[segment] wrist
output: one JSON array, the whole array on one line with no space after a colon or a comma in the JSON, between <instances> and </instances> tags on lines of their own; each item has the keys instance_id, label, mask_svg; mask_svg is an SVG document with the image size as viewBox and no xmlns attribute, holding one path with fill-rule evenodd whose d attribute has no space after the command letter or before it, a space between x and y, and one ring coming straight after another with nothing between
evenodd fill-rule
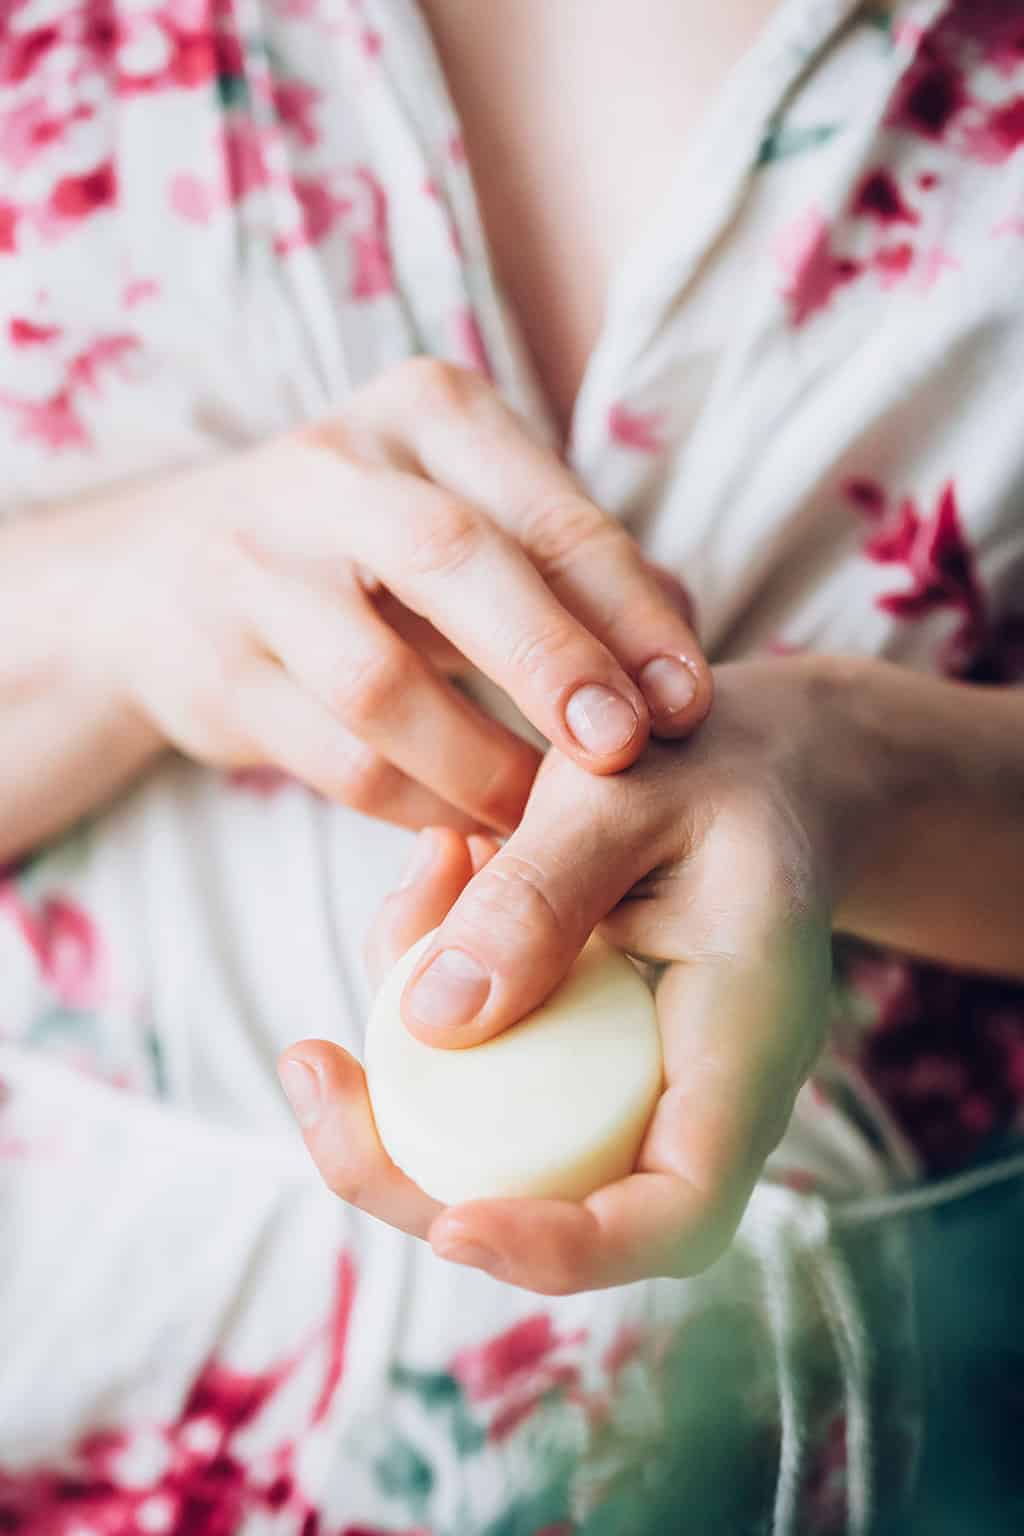
<instances>
[{"instance_id":1,"label":"wrist","mask_svg":"<svg viewBox=\"0 0 1024 1536\"><path fill-rule=\"evenodd\" d=\"M1020 964L1020 912L1024 907L1024 738L1020 690L977 686L933 678L882 661L822 660L815 685L825 702L817 755L833 807L834 851L833 923L838 930L952 963L1016 972Z\"/></svg>"},{"instance_id":2,"label":"wrist","mask_svg":"<svg viewBox=\"0 0 1024 1536\"><path fill-rule=\"evenodd\" d=\"M875 659L856 657L816 657L809 659L814 779L825 806L826 842L830 855L832 913L835 927L851 931L872 930L876 924L874 909L884 872L892 867L894 850L905 846L909 835L942 815L944 805L957 796L960 770L940 721L940 697L949 686Z\"/></svg>"},{"instance_id":3,"label":"wrist","mask_svg":"<svg viewBox=\"0 0 1024 1536\"><path fill-rule=\"evenodd\" d=\"M130 661L143 643L131 604L122 595L133 582L130 537L126 537L135 512L145 513L134 497L114 495L53 512L37 527L38 538L30 550L33 569L38 571L37 593L46 597L37 604L32 648L36 663L50 686L74 701L77 711L102 724L115 757L128 757L138 767L164 747L164 737L138 706L130 685Z\"/></svg>"}]
</instances>

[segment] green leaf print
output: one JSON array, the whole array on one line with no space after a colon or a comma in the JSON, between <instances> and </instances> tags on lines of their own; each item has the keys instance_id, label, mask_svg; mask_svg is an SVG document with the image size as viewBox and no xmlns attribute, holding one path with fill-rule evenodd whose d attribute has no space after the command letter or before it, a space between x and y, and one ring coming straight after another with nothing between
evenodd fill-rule
<instances>
[{"instance_id":1,"label":"green leaf print","mask_svg":"<svg viewBox=\"0 0 1024 1536\"><path fill-rule=\"evenodd\" d=\"M781 122L771 126L761 144L756 162L759 167L819 148L832 139L842 129L842 124L836 122L805 125L791 125Z\"/></svg>"},{"instance_id":2,"label":"green leaf print","mask_svg":"<svg viewBox=\"0 0 1024 1536\"><path fill-rule=\"evenodd\" d=\"M545 1486L513 1502L499 1517L484 1528L480 1536L537 1536L541 1532L565 1530L566 1536L576 1528L571 1519L570 1498L570 1467L558 1471Z\"/></svg>"},{"instance_id":3,"label":"green leaf print","mask_svg":"<svg viewBox=\"0 0 1024 1536\"><path fill-rule=\"evenodd\" d=\"M149 1061L151 1090L157 1098L167 1098L169 1090L169 1084L163 1050L160 1040L155 1030L148 1026L144 1036L144 1050Z\"/></svg>"},{"instance_id":4,"label":"green leaf print","mask_svg":"<svg viewBox=\"0 0 1024 1536\"><path fill-rule=\"evenodd\" d=\"M866 6L861 14L861 18L865 24L873 27L884 33L887 37L891 38L893 30L893 19L891 8L885 4Z\"/></svg>"},{"instance_id":5,"label":"green leaf print","mask_svg":"<svg viewBox=\"0 0 1024 1536\"><path fill-rule=\"evenodd\" d=\"M487 1430L473 1416L461 1393L453 1405L452 1424L452 1437L455 1450L460 1457L465 1457L479 1452L487 1442Z\"/></svg>"},{"instance_id":6,"label":"green leaf print","mask_svg":"<svg viewBox=\"0 0 1024 1536\"><path fill-rule=\"evenodd\" d=\"M395 1388L412 1392L428 1412L451 1411L451 1435L455 1450L460 1457L472 1455L481 1450L487 1441L487 1429L474 1418L458 1381L451 1373L442 1371L435 1372L418 1370L398 1364L391 1368L391 1382Z\"/></svg>"},{"instance_id":7,"label":"green leaf print","mask_svg":"<svg viewBox=\"0 0 1024 1536\"><path fill-rule=\"evenodd\" d=\"M217 90L221 108L226 111L247 109L249 102L249 86L245 76L221 73L217 77Z\"/></svg>"},{"instance_id":8,"label":"green leaf print","mask_svg":"<svg viewBox=\"0 0 1024 1536\"><path fill-rule=\"evenodd\" d=\"M33 1018L28 1031L27 1040L34 1045L43 1045L63 1040L78 1040L94 1045L97 1037L96 1016L93 1012L57 1007L40 1013Z\"/></svg>"},{"instance_id":9,"label":"green leaf print","mask_svg":"<svg viewBox=\"0 0 1024 1536\"><path fill-rule=\"evenodd\" d=\"M452 1373L423 1371L397 1364L391 1369L391 1382L397 1389L410 1391L419 1398L425 1408L430 1409L450 1405L461 1397L461 1387Z\"/></svg>"},{"instance_id":10,"label":"green leaf print","mask_svg":"<svg viewBox=\"0 0 1024 1536\"><path fill-rule=\"evenodd\" d=\"M398 1437L374 1463L374 1473L380 1490L388 1496L405 1500L414 1506L421 1506L431 1493L434 1483L434 1470L415 1445L404 1437Z\"/></svg>"}]
</instances>

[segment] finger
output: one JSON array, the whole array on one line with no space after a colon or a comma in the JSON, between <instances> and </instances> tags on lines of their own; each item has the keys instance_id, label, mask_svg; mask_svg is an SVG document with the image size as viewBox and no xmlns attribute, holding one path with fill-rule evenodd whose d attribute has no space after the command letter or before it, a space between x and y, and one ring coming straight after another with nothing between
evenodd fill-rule
<instances>
[{"instance_id":1,"label":"finger","mask_svg":"<svg viewBox=\"0 0 1024 1536\"><path fill-rule=\"evenodd\" d=\"M657 1106L633 1174L592 1194L581 1204L551 1201L489 1201L448 1208L431 1227L430 1242L441 1256L487 1270L498 1278L552 1295L589 1290L659 1275L686 1276L700 1272L719 1257L733 1236L766 1159L783 1134L820 1041L828 990L828 934L814 923L778 933L756 955L710 957L669 967L658 989L658 1001L668 1086Z\"/></svg>"},{"instance_id":2,"label":"finger","mask_svg":"<svg viewBox=\"0 0 1024 1536\"><path fill-rule=\"evenodd\" d=\"M473 671L471 663L430 623L408 609L383 588L368 594L373 606L383 621L389 625L413 651L446 677L465 677Z\"/></svg>"},{"instance_id":3,"label":"finger","mask_svg":"<svg viewBox=\"0 0 1024 1536\"><path fill-rule=\"evenodd\" d=\"M473 870L473 856L465 838L444 827L429 827L420 832L411 859L400 884L384 901L367 942L366 957L371 980L376 988L391 968L422 935L439 925L471 877Z\"/></svg>"},{"instance_id":4,"label":"finger","mask_svg":"<svg viewBox=\"0 0 1024 1536\"><path fill-rule=\"evenodd\" d=\"M472 874L477 874L499 850L501 845L497 839L485 834L473 834L467 840L472 862Z\"/></svg>"},{"instance_id":5,"label":"finger","mask_svg":"<svg viewBox=\"0 0 1024 1536\"><path fill-rule=\"evenodd\" d=\"M351 558L375 572L395 597L442 632L457 649L512 698L535 729L591 772L614 774L637 759L649 736L649 715L642 693L605 645L560 603L519 545L478 510L420 477L375 469L371 472L325 447L308 449L307 489L314 501L327 498L359 508L359 515L345 525L345 543Z\"/></svg>"},{"instance_id":6,"label":"finger","mask_svg":"<svg viewBox=\"0 0 1024 1536\"><path fill-rule=\"evenodd\" d=\"M711 1241L720 1235L716 1223L736 1224L766 1160L787 1128L797 1094L819 1051L827 1021L832 939L826 921L812 914L786 913L768 930L744 936L740 948L724 954L701 954L665 970L657 995L667 1089L652 1120L641 1155L642 1168L674 1173L700 1196L693 1216L699 1221L702 1210Z\"/></svg>"},{"instance_id":7,"label":"finger","mask_svg":"<svg viewBox=\"0 0 1024 1536\"><path fill-rule=\"evenodd\" d=\"M626 815L620 791L608 799L614 780L593 780L563 760L564 771L542 774L521 825L466 887L411 975L403 995L403 1017L408 1027L426 1042L450 1046L470 1045L495 1035L540 1003L565 975L595 926L660 855L656 841L645 822L645 804L636 802L633 816Z\"/></svg>"},{"instance_id":8,"label":"finger","mask_svg":"<svg viewBox=\"0 0 1024 1536\"><path fill-rule=\"evenodd\" d=\"M520 817L539 762L537 750L475 707L463 694L440 678L377 614L369 600L354 583L333 602L256 567L252 573L252 617L263 645L352 733L381 756L481 824L510 829Z\"/></svg>"},{"instance_id":9,"label":"finger","mask_svg":"<svg viewBox=\"0 0 1024 1536\"><path fill-rule=\"evenodd\" d=\"M325 1183L341 1199L411 1235L423 1238L442 1207L418 1188L386 1155L377 1133L362 1068L347 1052L327 1041L311 1040L293 1046L279 1059L278 1075L300 1126L305 1143Z\"/></svg>"},{"instance_id":10,"label":"finger","mask_svg":"<svg viewBox=\"0 0 1024 1536\"><path fill-rule=\"evenodd\" d=\"M699 1272L720 1255L736 1225L722 1214L712 1230L700 1193L674 1174L641 1172L612 1184L580 1203L546 1200L494 1200L447 1208L432 1224L429 1235L434 1251L447 1260L480 1268L507 1282L546 1294L561 1295L615 1286L657 1276L681 1277Z\"/></svg>"},{"instance_id":11,"label":"finger","mask_svg":"<svg viewBox=\"0 0 1024 1536\"><path fill-rule=\"evenodd\" d=\"M427 825L448 825L461 832L478 831L478 823L390 764L343 728L313 696L305 692L277 665L268 661L255 667L251 675L232 687L231 704L237 731L252 751L253 760L271 763L328 798L373 817L415 830Z\"/></svg>"},{"instance_id":12,"label":"finger","mask_svg":"<svg viewBox=\"0 0 1024 1536\"><path fill-rule=\"evenodd\" d=\"M601 640L644 691L655 733L669 737L684 736L707 715L712 695L712 676L687 616L680 609L677 580L654 571L624 529L586 497L575 477L548 448L532 439L517 416L477 374L435 364L435 370L413 370L411 389L419 408L406 408L401 421L427 478L484 512L523 546L552 591L588 631ZM399 408L407 403L399 391Z\"/></svg>"}]
</instances>

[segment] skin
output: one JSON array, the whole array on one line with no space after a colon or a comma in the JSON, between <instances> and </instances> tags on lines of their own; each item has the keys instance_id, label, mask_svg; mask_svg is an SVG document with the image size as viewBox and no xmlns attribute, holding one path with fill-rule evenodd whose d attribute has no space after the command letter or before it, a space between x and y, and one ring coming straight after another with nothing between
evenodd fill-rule
<instances>
[{"instance_id":1,"label":"skin","mask_svg":"<svg viewBox=\"0 0 1024 1536\"><path fill-rule=\"evenodd\" d=\"M686 616L688 603L679 583L650 565L622 529L587 498L554 453L537 445L482 377L430 359L414 359L380 375L331 419L208 467L156 484L130 488L0 530L0 609L5 621L0 663L0 861L25 852L119 789L170 745L214 767L273 765L366 814L414 828L433 823L510 831L522 813L539 760L535 749L475 708L449 681L472 664L508 693L534 727L590 773L616 773L635 761L651 735L683 736L705 716L711 700L710 675ZM666 662L682 695L658 692Z\"/></svg>"},{"instance_id":2,"label":"skin","mask_svg":"<svg viewBox=\"0 0 1024 1536\"><path fill-rule=\"evenodd\" d=\"M568 438L576 395L603 324L608 292L616 273L645 235L674 181L688 144L736 59L746 50L774 8L774 0L634 0L625 13L621 0L587 0L584 17L576 0L487 0L487 26L479 25L479 0L418 0L439 54L456 109L493 259L559 426Z\"/></svg>"},{"instance_id":3,"label":"skin","mask_svg":"<svg viewBox=\"0 0 1024 1536\"><path fill-rule=\"evenodd\" d=\"M439 1255L540 1293L564 1294L656 1275L690 1275L712 1262L729 1242L765 1160L787 1126L796 1094L820 1050L826 1021L832 927L899 944L927 956L1024 977L1024 694L926 680L883 663L806 658L741 663L717 669L715 711L687 744L652 744L629 773L598 780L554 750L546 758L522 822L504 846L442 830L423 833L411 877L386 903L370 946L370 965L376 978L421 934L441 924L432 952L456 943L491 970L492 987L483 1009L463 1025L424 1029L405 1002L405 1019L422 1038L458 1049L499 1032L523 1012L514 977L529 973L535 1002L557 985L595 925L619 947L664 964L656 996L667 1079L633 1174L578 1203L539 1200L483 1201L442 1210L391 1164L377 1138L360 1066L327 1041L304 1042L287 1052L280 1066L311 1153L328 1185L344 1199L430 1243Z\"/></svg>"}]
</instances>

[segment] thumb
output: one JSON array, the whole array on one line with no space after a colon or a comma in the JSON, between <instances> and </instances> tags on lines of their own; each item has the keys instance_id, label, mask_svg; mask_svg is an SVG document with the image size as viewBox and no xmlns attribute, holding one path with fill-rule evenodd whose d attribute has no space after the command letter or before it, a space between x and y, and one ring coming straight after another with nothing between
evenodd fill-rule
<instances>
[{"instance_id":1,"label":"thumb","mask_svg":"<svg viewBox=\"0 0 1024 1536\"><path fill-rule=\"evenodd\" d=\"M653 864L637 811L631 817L614 789L563 759L539 777L519 828L461 893L406 985L402 1008L404 1022L416 1036L432 1044L459 1047L474 1045L501 1032L543 1001L566 975L592 931Z\"/></svg>"}]
</instances>

